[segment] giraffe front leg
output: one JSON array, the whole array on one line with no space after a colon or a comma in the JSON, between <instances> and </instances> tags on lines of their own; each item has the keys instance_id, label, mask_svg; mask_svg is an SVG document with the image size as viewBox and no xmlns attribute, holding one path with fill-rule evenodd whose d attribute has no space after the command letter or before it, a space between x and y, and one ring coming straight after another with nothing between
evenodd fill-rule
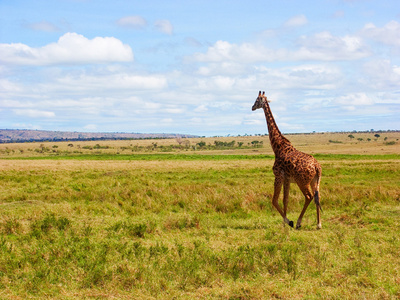
<instances>
[{"instance_id":1,"label":"giraffe front leg","mask_svg":"<svg viewBox=\"0 0 400 300\"><path fill-rule=\"evenodd\" d=\"M286 213L283 212L278 202L280 193L283 182L283 177L275 177L274 188L274 193L272 202L274 207L276 208L281 215L285 223L292 227L294 227L294 225L293 221L291 221L286 217Z\"/></svg>"},{"instance_id":2,"label":"giraffe front leg","mask_svg":"<svg viewBox=\"0 0 400 300\"><path fill-rule=\"evenodd\" d=\"M284 188L283 199L283 204L284 206L283 211L286 218L287 212L288 202L290 186L290 180L286 178L284 180L284 185L283 183Z\"/></svg>"}]
</instances>

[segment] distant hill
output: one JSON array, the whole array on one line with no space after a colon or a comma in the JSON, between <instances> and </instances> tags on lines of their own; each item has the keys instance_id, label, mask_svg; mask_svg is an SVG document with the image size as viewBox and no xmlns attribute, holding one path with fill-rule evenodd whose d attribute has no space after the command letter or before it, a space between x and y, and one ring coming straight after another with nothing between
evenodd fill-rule
<instances>
[{"instance_id":1,"label":"distant hill","mask_svg":"<svg viewBox=\"0 0 400 300\"><path fill-rule=\"evenodd\" d=\"M0 129L0 143L21 142L46 141L62 141L93 140L108 140L131 139L142 139L165 138L183 138L198 137L193 135L162 133L151 133L147 134L143 133L102 133L80 132L47 131L43 130L29 130L7 129Z\"/></svg>"}]
</instances>

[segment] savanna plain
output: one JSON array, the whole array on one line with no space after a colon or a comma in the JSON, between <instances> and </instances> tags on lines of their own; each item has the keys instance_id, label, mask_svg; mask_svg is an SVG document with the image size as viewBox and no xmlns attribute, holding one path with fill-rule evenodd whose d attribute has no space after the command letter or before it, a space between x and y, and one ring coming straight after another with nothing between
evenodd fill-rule
<instances>
[{"instance_id":1,"label":"savanna plain","mask_svg":"<svg viewBox=\"0 0 400 300\"><path fill-rule=\"evenodd\" d=\"M369 133L319 133L287 136L297 149L314 155L323 167L321 186L322 230L316 230L316 211L313 202L308 208L299 231L283 225L281 218L271 204L274 178L272 170L274 159L267 136L224 137L184 139L104 141L83 141L0 144L0 299L400 299L400 132ZM291 184L288 217L295 222L305 201L296 184Z\"/></svg>"}]
</instances>

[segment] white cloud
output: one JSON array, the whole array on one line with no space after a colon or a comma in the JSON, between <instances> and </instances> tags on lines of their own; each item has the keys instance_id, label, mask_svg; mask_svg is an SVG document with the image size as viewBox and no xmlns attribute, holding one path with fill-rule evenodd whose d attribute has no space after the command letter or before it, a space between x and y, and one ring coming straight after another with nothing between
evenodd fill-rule
<instances>
[{"instance_id":1,"label":"white cloud","mask_svg":"<svg viewBox=\"0 0 400 300\"><path fill-rule=\"evenodd\" d=\"M161 123L166 124L171 124L175 121L171 118L164 118L160 120Z\"/></svg>"},{"instance_id":2,"label":"white cloud","mask_svg":"<svg viewBox=\"0 0 400 300\"><path fill-rule=\"evenodd\" d=\"M299 60L319 60L323 61L346 60L353 60L362 58L372 55L368 47L360 37L347 35L343 37L333 36L328 30L311 36L302 36L299 40L300 49L295 54Z\"/></svg>"},{"instance_id":3,"label":"white cloud","mask_svg":"<svg viewBox=\"0 0 400 300\"><path fill-rule=\"evenodd\" d=\"M189 124L194 125L202 125L204 124L204 120L202 118L196 117L194 118L192 118L188 120L189 122Z\"/></svg>"},{"instance_id":4,"label":"white cloud","mask_svg":"<svg viewBox=\"0 0 400 300\"><path fill-rule=\"evenodd\" d=\"M169 20L157 20L154 24L155 28L159 31L168 35L172 35L173 33L173 26Z\"/></svg>"},{"instance_id":5,"label":"white cloud","mask_svg":"<svg viewBox=\"0 0 400 300\"><path fill-rule=\"evenodd\" d=\"M259 62L294 61L302 61L306 60L315 61L326 61L349 60L360 59L371 55L369 48L360 37L354 36L334 36L329 32L325 31L311 36L301 36L298 40L298 49L288 49L282 48L280 49L270 48L258 42L236 44L225 41L218 41L213 45L209 47L205 53L194 53L188 60L192 59L194 61L211 63L216 62L234 62L237 64L243 64ZM208 70L204 67L199 71L205 75Z\"/></svg>"},{"instance_id":6,"label":"white cloud","mask_svg":"<svg viewBox=\"0 0 400 300\"><path fill-rule=\"evenodd\" d=\"M302 26L308 23L308 22L307 18L303 15L298 15L296 16L295 16L286 21L283 25L285 27L297 27Z\"/></svg>"},{"instance_id":7,"label":"white cloud","mask_svg":"<svg viewBox=\"0 0 400 300\"><path fill-rule=\"evenodd\" d=\"M94 131L97 129L97 125L93 124L89 124L83 127L85 130Z\"/></svg>"},{"instance_id":8,"label":"white cloud","mask_svg":"<svg viewBox=\"0 0 400 300\"><path fill-rule=\"evenodd\" d=\"M279 27L267 38L256 35L235 43L231 40L220 40L210 45L183 36L162 46L175 50L141 53L140 67L134 67L130 64L107 64L108 62L133 60L132 50L119 39L102 37L90 39L72 32L62 36L57 42L40 47L33 47L23 44L0 44L0 63L5 62L0 69L0 85L0 107L8 125L29 123L53 130L59 124L74 124L73 130L108 131L179 132L183 131L196 134L214 134L267 132L264 112L251 113L251 108L259 90L265 90L272 101L274 114L282 130L299 131L343 129L343 115L367 118L389 102L392 106L387 111L396 111L399 102L396 96L400 79L400 68L396 57L389 57L386 45L397 46L396 30L399 24L395 21L380 28L368 23L361 31L338 35L331 31L309 33L299 37L300 30L305 29L302 33L314 29L298 27L308 24L307 18L301 14L290 19ZM115 26L137 29L151 29L146 20L139 16L128 16L117 20ZM174 28L169 21L158 21L149 25L166 34L173 34ZM42 65L52 65L45 68L21 68L11 64ZM178 63L181 56L193 54L184 60L185 66L172 64L171 59ZM82 64L74 67L65 67L65 64ZM380 53L371 51L378 44ZM320 122L322 126L309 125L312 122ZM85 65L98 62L105 62L100 65ZM164 38L153 31L154 37ZM156 45L163 44L154 39ZM137 34L131 38L137 40Z\"/></svg>"},{"instance_id":9,"label":"white cloud","mask_svg":"<svg viewBox=\"0 0 400 300\"><path fill-rule=\"evenodd\" d=\"M208 109L206 105L203 104L198 106L194 109L194 112L203 113L208 111Z\"/></svg>"},{"instance_id":10,"label":"white cloud","mask_svg":"<svg viewBox=\"0 0 400 300\"><path fill-rule=\"evenodd\" d=\"M16 115L28 117L33 118L51 118L55 117L55 113L50 111L45 111L33 109L15 109L14 111Z\"/></svg>"},{"instance_id":11,"label":"white cloud","mask_svg":"<svg viewBox=\"0 0 400 300\"><path fill-rule=\"evenodd\" d=\"M266 126L266 122L264 112L263 114L262 110L260 110L256 112L249 113L243 116L242 123L246 125L247 125ZM249 104L249 112L251 107Z\"/></svg>"},{"instance_id":12,"label":"white cloud","mask_svg":"<svg viewBox=\"0 0 400 300\"><path fill-rule=\"evenodd\" d=\"M213 78L214 84L216 88L220 89L225 90L229 89L233 87L235 83L235 79L230 77L224 76L215 76L217 77Z\"/></svg>"},{"instance_id":13,"label":"white cloud","mask_svg":"<svg viewBox=\"0 0 400 300\"><path fill-rule=\"evenodd\" d=\"M12 128L27 129L38 130L42 129L41 126L37 125L22 123L15 123L11 125L14 127Z\"/></svg>"},{"instance_id":14,"label":"white cloud","mask_svg":"<svg viewBox=\"0 0 400 300\"><path fill-rule=\"evenodd\" d=\"M5 93L13 92L12 93L23 91L22 90L23 88L18 84L9 80L5 79L0 79L0 92Z\"/></svg>"},{"instance_id":15,"label":"white cloud","mask_svg":"<svg viewBox=\"0 0 400 300\"><path fill-rule=\"evenodd\" d=\"M376 27L373 23L369 23L365 25L361 32L362 35L372 39L383 44L391 46L400 47L400 23L393 20L389 22L383 27L381 28Z\"/></svg>"},{"instance_id":16,"label":"white cloud","mask_svg":"<svg viewBox=\"0 0 400 300\"><path fill-rule=\"evenodd\" d=\"M282 74L288 82L292 84L292 88L294 87L307 89L316 89L320 90L325 89L327 90L332 89L336 89L340 83L342 79L343 75L341 71L337 66L330 64L308 64L304 65L300 65L286 68L282 69Z\"/></svg>"},{"instance_id":17,"label":"white cloud","mask_svg":"<svg viewBox=\"0 0 400 300\"><path fill-rule=\"evenodd\" d=\"M279 124L280 130L284 131L295 132L303 132L305 130L305 126L301 124L296 124L284 122L280 122Z\"/></svg>"},{"instance_id":18,"label":"white cloud","mask_svg":"<svg viewBox=\"0 0 400 300\"><path fill-rule=\"evenodd\" d=\"M181 107L169 107L162 110L166 112L166 113L173 114L181 114L185 112L185 109Z\"/></svg>"},{"instance_id":19,"label":"white cloud","mask_svg":"<svg viewBox=\"0 0 400 300\"><path fill-rule=\"evenodd\" d=\"M118 25L124 27L132 28L137 29L141 29L146 27L147 26L147 22L143 17L139 16L125 16L127 17L120 18L117 22Z\"/></svg>"},{"instance_id":20,"label":"white cloud","mask_svg":"<svg viewBox=\"0 0 400 300\"><path fill-rule=\"evenodd\" d=\"M366 85L367 86L382 90L398 89L400 80L400 67L396 65L392 65L391 61L387 59L375 59L367 62L363 65L363 70L366 77L363 80Z\"/></svg>"},{"instance_id":21,"label":"white cloud","mask_svg":"<svg viewBox=\"0 0 400 300\"><path fill-rule=\"evenodd\" d=\"M41 21L43 22L31 23L26 25L26 27L36 31L53 32L60 31L60 29L55 25L51 23L46 21Z\"/></svg>"},{"instance_id":22,"label":"white cloud","mask_svg":"<svg viewBox=\"0 0 400 300\"><path fill-rule=\"evenodd\" d=\"M135 89L139 90L154 89L159 89L166 88L168 85L166 78L161 75L139 75L127 73L115 73L103 75L97 74L86 74L74 75L70 74L63 77L57 78L56 84L52 83L45 87L48 89L56 91L63 90L67 90L73 93L76 92L82 92L94 90L98 91L122 89L126 90Z\"/></svg>"},{"instance_id":23,"label":"white cloud","mask_svg":"<svg viewBox=\"0 0 400 300\"><path fill-rule=\"evenodd\" d=\"M33 105L31 102L27 101L22 102L22 101L13 100L3 99L5 100L0 100L0 107L5 108L22 108L33 107Z\"/></svg>"},{"instance_id":24,"label":"white cloud","mask_svg":"<svg viewBox=\"0 0 400 300\"><path fill-rule=\"evenodd\" d=\"M216 42L213 46L209 47L206 53L195 53L192 57L194 60L202 62L220 62L229 61L241 63L248 63L260 61L272 61L278 59L282 59L285 55L285 51L278 51L266 48L262 45L258 44L245 43L239 44L233 44L226 41L220 41L222 40Z\"/></svg>"},{"instance_id":25,"label":"white cloud","mask_svg":"<svg viewBox=\"0 0 400 300\"><path fill-rule=\"evenodd\" d=\"M346 95L342 96L332 102L337 103L342 105L351 107L360 106L367 106L372 105L374 104L374 100L366 94L364 93L353 93Z\"/></svg>"},{"instance_id":26,"label":"white cloud","mask_svg":"<svg viewBox=\"0 0 400 300\"><path fill-rule=\"evenodd\" d=\"M90 40L83 36L76 33L67 33L60 37L58 41L39 48L32 48L24 44L19 43L15 44L0 44L0 61L8 64L31 65L73 64L86 64L97 63L133 61L133 53L130 46L124 44L119 40L113 37L97 37Z\"/></svg>"},{"instance_id":27,"label":"white cloud","mask_svg":"<svg viewBox=\"0 0 400 300\"><path fill-rule=\"evenodd\" d=\"M198 48L202 46L202 43L196 39L192 37L186 37L184 40L185 44L191 46L191 47L195 47Z\"/></svg>"},{"instance_id":28,"label":"white cloud","mask_svg":"<svg viewBox=\"0 0 400 300\"><path fill-rule=\"evenodd\" d=\"M337 89L342 84L343 76L342 72L337 66L330 64L308 64L306 65L291 66L279 68L269 68L262 66L256 67L251 76L238 80L241 83L243 83L242 88L252 88L257 90L260 86L263 88L271 88L275 90L291 90L298 89L307 91L316 89L319 90L330 90ZM281 98L281 95L273 96L277 99Z\"/></svg>"}]
</instances>

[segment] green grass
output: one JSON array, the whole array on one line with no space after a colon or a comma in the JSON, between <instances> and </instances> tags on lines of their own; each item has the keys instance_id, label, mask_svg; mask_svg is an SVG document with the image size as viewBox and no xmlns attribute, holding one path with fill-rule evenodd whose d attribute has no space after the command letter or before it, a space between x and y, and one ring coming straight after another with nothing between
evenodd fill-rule
<instances>
[{"instance_id":1,"label":"green grass","mask_svg":"<svg viewBox=\"0 0 400 300\"><path fill-rule=\"evenodd\" d=\"M23 160L142 160L146 161L163 160L187 160L191 161L196 160L232 160L274 159L274 155L268 155L258 154L252 155L230 154L170 154L172 153L165 154L161 153L149 154L137 153L139 154L110 154L106 153L92 154L74 154L72 153L68 155L50 155L26 157L4 157L0 159L9 160L16 160L14 159ZM337 160L341 159L348 160L377 160L400 159L400 154L369 155L349 154L321 154L317 153L312 155L317 159L324 160L331 160L329 159Z\"/></svg>"},{"instance_id":2,"label":"green grass","mask_svg":"<svg viewBox=\"0 0 400 300\"><path fill-rule=\"evenodd\" d=\"M122 161L96 161L95 156L81 157L82 161L53 159L1 161L5 163L12 162L16 167L0 168L2 191L0 195L0 298L74 299L79 298L164 299L179 298L266 299L270 298L313 299L389 299L400 298L400 239L398 234L400 209L400 160L398 155L371 156L327 155L317 156L324 168L321 186L322 230L316 230L315 206L311 204L303 220L303 228L297 231L282 225L282 220L271 204L273 189L272 158L268 156L148 155L124 156ZM299 189L292 183L289 206L289 218L296 221L304 201Z\"/></svg>"},{"instance_id":3,"label":"green grass","mask_svg":"<svg viewBox=\"0 0 400 300\"><path fill-rule=\"evenodd\" d=\"M74 155L74 154L62 156L63 155L49 155L43 156L25 157L21 157L1 158L4 159L37 160L142 160L146 161L163 160L190 160L188 161L197 160L226 160L249 159L258 159L263 158L268 159L272 159L275 157L271 155L239 155L235 154L231 155L224 155L202 154L162 154L158 153L154 154L113 154L102 153L98 154L80 154Z\"/></svg>"}]
</instances>

